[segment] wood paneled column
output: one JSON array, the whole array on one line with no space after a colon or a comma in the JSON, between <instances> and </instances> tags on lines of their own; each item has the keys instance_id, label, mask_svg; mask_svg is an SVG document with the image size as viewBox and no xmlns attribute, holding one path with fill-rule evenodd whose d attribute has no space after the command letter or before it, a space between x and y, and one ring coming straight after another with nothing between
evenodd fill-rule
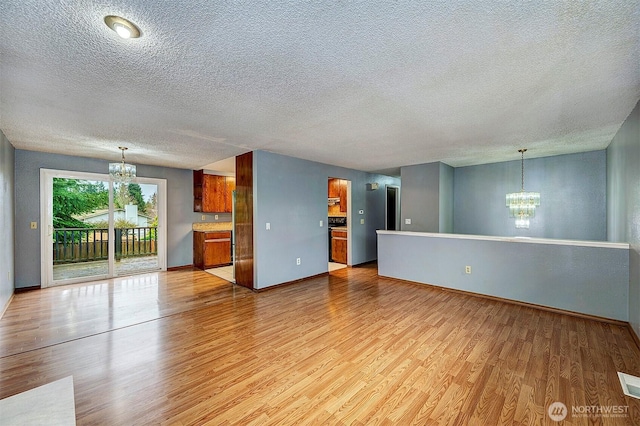
<instances>
[{"instance_id":1,"label":"wood paneled column","mask_svg":"<svg viewBox=\"0 0 640 426\"><path fill-rule=\"evenodd\" d=\"M236 157L236 192L235 215L235 276L236 284L252 289L254 289L254 269L253 246L253 156L251 151Z\"/></svg>"}]
</instances>

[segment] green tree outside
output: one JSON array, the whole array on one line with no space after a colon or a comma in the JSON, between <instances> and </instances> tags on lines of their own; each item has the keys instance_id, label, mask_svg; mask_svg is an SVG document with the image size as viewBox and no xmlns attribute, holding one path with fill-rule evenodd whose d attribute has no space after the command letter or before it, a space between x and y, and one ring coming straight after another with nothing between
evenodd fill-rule
<instances>
[{"instance_id":1,"label":"green tree outside","mask_svg":"<svg viewBox=\"0 0 640 426\"><path fill-rule=\"evenodd\" d=\"M132 203L138 206L138 210L143 213L146 213L146 204L143 197L142 190L139 184L135 183L130 183L132 184L128 184L128 188L127 188L130 199Z\"/></svg>"},{"instance_id":2,"label":"green tree outside","mask_svg":"<svg viewBox=\"0 0 640 426\"><path fill-rule=\"evenodd\" d=\"M95 182L83 180L59 178L53 178L53 224L54 228L91 228L93 225L85 223L73 217L75 215L79 215L108 207L108 191L103 182Z\"/></svg>"}]
</instances>

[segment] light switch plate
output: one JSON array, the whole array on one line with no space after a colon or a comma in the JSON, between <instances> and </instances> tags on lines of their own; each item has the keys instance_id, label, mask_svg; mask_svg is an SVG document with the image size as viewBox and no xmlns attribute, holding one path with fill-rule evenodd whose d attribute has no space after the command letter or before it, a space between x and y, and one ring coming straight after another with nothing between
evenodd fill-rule
<instances>
[{"instance_id":1,"label":"light switch plate","mask_svg":"<svg viewBox=\"0 0 640 426\"><path fill-rule=\"evenodd\" d=\"M271 227L270 223L266 223L266 230L270 230L271 228Z\"/></svg>"},{"instance_id":2,"label":"light switch plate","mask_svg":"<svg viewBox=\"0 0 640 426\"><path fill-rule=\"evenodd\" d=\"M405 223L406 225L410 225L411 223L411 219L409 218L405 218Z\"/></svg>"},{"instance_id":3,"label":"light switch plate","mask_svg":"<svg viewBox=\"0 0 640 426\"><path fill-rule=\"evenodd\" d=\"M363 218L361 219L360 220L360 224L362 224L362 226L365 222L365 219Z\"/></svg>"},{"instance_id":4,"label":"light switch plate","mask_svg":"<svg viewBox=\"0 0 640 426\"><path fill-rule=\"evenodd\" d=\"M319 222L319 226L322 227L323 227L323 222L321 219Z\"/></svg>"}]
</instances>

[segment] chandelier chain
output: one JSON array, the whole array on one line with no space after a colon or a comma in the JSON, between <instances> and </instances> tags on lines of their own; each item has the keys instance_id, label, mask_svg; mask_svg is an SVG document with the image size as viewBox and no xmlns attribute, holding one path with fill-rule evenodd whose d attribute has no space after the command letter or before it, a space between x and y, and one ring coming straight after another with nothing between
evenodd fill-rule
<instances>
[{"instance_id":1,"label":"chandelier chain","mask_svg":"<svg viewBox=\"0 0 640 426\"><path fill-rule=\"evenodd\" d=\"M525 149L521 149L523 150L520 150L521 154L521 189L524 193L524 153Z\"/></svg>"}]
</instances>

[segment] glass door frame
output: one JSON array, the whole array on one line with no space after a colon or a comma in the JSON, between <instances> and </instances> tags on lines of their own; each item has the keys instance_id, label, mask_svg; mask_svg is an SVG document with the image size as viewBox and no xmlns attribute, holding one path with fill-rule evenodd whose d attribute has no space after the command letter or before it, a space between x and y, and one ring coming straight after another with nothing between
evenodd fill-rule
<instances>
[{"instance_id":1,"label":"glass door frame","mask_svg":"<svg viewBox=\"0 0 640 426\"><path fill-rule=\"evenodd\" d=\"M51 242L53 231L53 178L60 178L94 181L100 181L108 183L109 197L109 242L115 241L114 220L114 186L108 174L47 169L40 169L40 193L41 243L41 288L111 278L116 277L115 270L115 247L113 243L108 244L108 274L93 275L85 277L54 281L53 276L53 246ZM166 271L167 266L166 253L167 240L166 231L166 215L167 211L166 204L166 179L138 177L132 183L157 185L157 194L158 224L157 235L158 269L141 271L141 272Z\"/></svg>"}]
</instances>

